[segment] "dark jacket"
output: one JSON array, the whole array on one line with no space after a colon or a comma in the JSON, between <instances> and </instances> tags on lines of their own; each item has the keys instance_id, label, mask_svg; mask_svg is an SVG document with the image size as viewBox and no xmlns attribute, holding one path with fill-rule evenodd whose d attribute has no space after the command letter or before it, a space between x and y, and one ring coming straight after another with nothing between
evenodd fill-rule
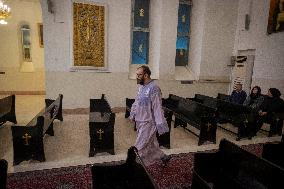
<instances>
[{"instance_id":1,"label":"dark jacket","mask_svg":"<svg viewBox=\"0 0 284 189\"><path fill-rule=\"evenodd\" d=\"M264 96L260 95L255 98L251 97L251 95L247 96L247 97L243 104L244 106L248 106L252 108L253 110L258 111L264 100Z\"/></svg>"},{"instance_id":2,"label":"dark jacket","mask_svg":"<svg viewBox=\"0 0 284 189\"><path fill-rule=\"evenodd\" d=\"M264 112L268 112L269 114L274 112L275 113L284 112L284 101L279 97L270 97L266 96L264 101L260 107L260 111L261 110Z\"/></svg>"},{"instance_id":3,"label":"dark jacket","mask_svg":"<svg viewBox=\"0 0 284 189\"><path fill-rule=\"evenodd\" d=\"M245 100L247 96L246 92L242 90L242 91L237 92L235 89L230 96L230 102L238 104L243 104L243 103Z\"/></svg>"}]
</instances>

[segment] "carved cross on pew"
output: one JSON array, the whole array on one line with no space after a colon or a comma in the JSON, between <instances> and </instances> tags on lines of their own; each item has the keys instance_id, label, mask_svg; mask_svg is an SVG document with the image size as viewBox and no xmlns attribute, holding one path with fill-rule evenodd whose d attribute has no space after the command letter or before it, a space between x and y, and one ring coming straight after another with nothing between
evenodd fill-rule
<instances>
[{"instance_id":1,"label":"carved cross on pew","mask_svg":"<svg viewBox=\"0 0 284 189\"><path fill-rule=\"evenodd\" d=\"M246 119L243 121L245 128L246 128L248 123L248 119Z\"/></svg>"},{"instance_id":2,"label":"carved cross on pew","mask_svg":"<svg viewBox=\"0 0 284 189\"><path fill-rule=\"evenodd\" d=\"M54 110L52 116L53 117L57 115L59 110L59 106L55 105L54 108Z\"/></svg>"},{"instance_id":3,"label":"carved cross on pew","mask_svg":"<svg viewBox=\"0 0 284 189\"><path fill-rule=\"evenodd\" d=\"M100 128L97 132L98 135L99 133L99 140L102 140L102 134L105 132L101 129Z\"/></svg>"},{"instance_id":4,"label":"carved cross on pew","mask_svg":"<svg viewBox=\"0 0 284 189\"><path fill-rule=\"evenodd\" d=\"M22 135L22 138L25 139L25 145L29 145L29 140L31 137L29 134L25 133L23 137Z\"/></svg>"},{"instance_id":5,"label":"carved cross on pew","mask_svg":"<svg viewBox=\"0 0 284 189\"><path fill-rule=\"evenodd\" d=\"M207 132L211 131L210 130L211 125L209 121L207 124Z\"/></svg>"}]
</instances>

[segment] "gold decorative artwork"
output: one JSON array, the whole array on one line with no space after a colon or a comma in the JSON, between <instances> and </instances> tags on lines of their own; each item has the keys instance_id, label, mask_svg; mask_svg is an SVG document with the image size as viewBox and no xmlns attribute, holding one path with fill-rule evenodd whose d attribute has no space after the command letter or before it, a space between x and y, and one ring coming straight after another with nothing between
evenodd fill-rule
<instances>
[{"instance_id":1,"label":"gold decorative artwork","mask_svg":"<svg viewBox=\"0 0 284 189\"><path fill-rule=\"evenodd\" d=\"M139 11L139 15L140 17L144 17L144 13L145 13L144 9L140 9Z\"/></svg>"},{"instance_id":2,"label":"gold decorative artwork","mask_svg":"<svg viewBox=\"0 0 284 189\"><path fill-rule=\"evenodd\" d=\"M77 3L73 3L73 46L74 62L74 66L84 66L101 67L105 66L104 58L105 54L105 7L91 4Z\"/></svg>"},{"instance_id":3,"label":"gold decorative artwork","mask_svg":"<svg viewBox=\"0 0 284 189\"><path fill-rule=\"evenodd\" d=\"M273 33L278 32L284 31L284 0L270 0L270 5L268 21L267 32L269 34Z\"/></svg>"},{"instance_id":4,"label":"gold decorative artwork","mask_svg":"<svg viewBox=\"0 0 284 189\"><path fill-rule=\"evenodd\" d=\"M184 15L182 15L182 23L185 23L186 21L186 16Z\"/></svg>"}]
</instances>

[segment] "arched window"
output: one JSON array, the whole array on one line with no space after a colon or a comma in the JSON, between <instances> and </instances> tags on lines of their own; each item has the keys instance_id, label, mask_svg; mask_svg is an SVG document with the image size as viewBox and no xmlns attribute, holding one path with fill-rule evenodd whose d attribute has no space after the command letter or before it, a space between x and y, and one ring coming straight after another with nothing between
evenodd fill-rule
<instances>
[{"instance_id":1,"label":"arched window","mask_svg":"<svg viewBox=\"0 0 284 189\"><path fill-rule=\"evenodd\" d=\"M31 44L30 29L29 25L22 25L21 27L22 43L22 47L23 61L26 62L30 62L32 61L31 54Z\"/></svg>"},{"instance_id":2,"label":"arched window","mask_svg":"<svg viewBox=\"0 0 284 189\"><path fill-rule=\"evenodd\" d=\"M132 34L131 55L131 64L148 64L149 50L149 8L150 0L132 0Z\"/></svg>"},{"instance_id":3,"label":"arched window","mask_svg":"<svg viewBox=\"0 0 284 189\"><path fill-rule=\"evenodd\" d=\"M188 65L189 57L189 46L190 36L189 38L190 30L190 22L191 6L192 4L190 0L181 0L179 1L178 18L177 34L176 45L176 49L175 66L184 66Z\"/></svg>"}]
</instances>

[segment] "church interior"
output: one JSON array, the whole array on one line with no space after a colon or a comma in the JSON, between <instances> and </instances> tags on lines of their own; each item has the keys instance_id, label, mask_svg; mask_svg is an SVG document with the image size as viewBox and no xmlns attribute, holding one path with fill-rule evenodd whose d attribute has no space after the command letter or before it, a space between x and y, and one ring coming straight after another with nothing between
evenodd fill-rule
<instances>
[{"instance_id":1,"label":"church interior","mask_svg":"<svg viewBox=\"0 0 284 189\"><path fill-rule=\"evenodd\" d=\"M85 165L122 161L127 158L127 150L135 144L136 134L134 123L125 116L127 98L135 99L137 92L136 69L145 63L152 71L151 77L161 89L163 99L167 99L172 94L184 98L193 98L197 93L215 98L220 94L230 95L237 83L241 83L245 92L249 95L253 86L260 86L264 96L270 88L277 88L284 95L284 7L284 2L279 0L120 0L0 0L0 119L0 159L4 159L8 162L7 173L7 188L17 188L13 175L43 170ZM62 93L62 120L52 119L54 137L46 134L42 137L45 157L43 161L30 159L15 163L15 143L13 139L13 126L29 126L46 107L46 99L56 99ZM218 150L220 142L224 138L239 146L253 145L283 142L283 131L277 135L269 136L265 130L269 130L270 125L265 123L260 131L252 139L244 138L236 141L236 135L218 126L216 130L216 142L198 143L198 137L181 127L174 127L176 115L170 122L170 148L160 146L164 153L173 157L183 154ZM114 154L103 152L90 155L90 122L91 116L90 99L100 99L103 94L116 118L113 126L114 140ZM1 123L2 110L6 108L1 100L10 95L15 95L15 109L16 123L9 121ZM187 185L170 186L159 184L157 188L190 188L191 182ZM24 185L24 181L19 182L19 188L35 188L41 185ZM237 132L231 123L220 124ZM4 11L4 4L9 7L7 15ZM91 188L90 184L86 187L81 184L81 188ZM156 169L150 173L160 174ZM186 177L181 170L180 177ZM55 188L65 188L64 184ZM57 106L52 111L58 112ZM193 127L194 132L200 132ZM29 139L25 139L27 145Z\"/></svg>"}]
</instances>

